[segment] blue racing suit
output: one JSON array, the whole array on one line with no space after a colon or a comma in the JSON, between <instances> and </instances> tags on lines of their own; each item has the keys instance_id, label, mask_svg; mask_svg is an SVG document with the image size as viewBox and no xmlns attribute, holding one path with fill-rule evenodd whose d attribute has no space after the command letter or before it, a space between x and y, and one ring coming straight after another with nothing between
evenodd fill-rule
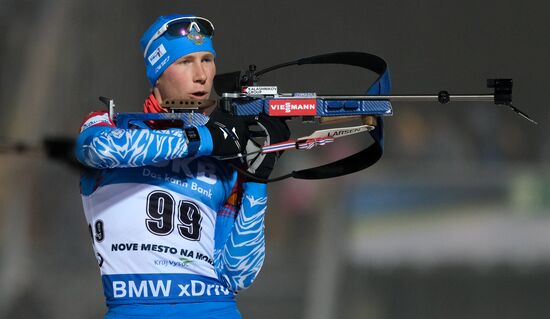
<instances>
[{"instance_id":1,"label":"blue racing suit","mask_svg":"<svg viewBox=\"0 0 550 319\"><path fill-rule=\"evenodd\" d=\"M264 216L267 200L266 185L252 182L240 183L236 172L224 162L208 157L212 151L212 140L207 127L197 126L200 137L200 145L196 156L189 156L186 138L181 129L173 128L158 130L117 128L105 112L95 112L86 117L77 141L76 156L88 169L81 175L81 192L84 209L101 273L108 311L106 318L240 318L235 301L235 295L240 290L248 287L256 277L264 261Z\"/></svg>"}]
</instances>

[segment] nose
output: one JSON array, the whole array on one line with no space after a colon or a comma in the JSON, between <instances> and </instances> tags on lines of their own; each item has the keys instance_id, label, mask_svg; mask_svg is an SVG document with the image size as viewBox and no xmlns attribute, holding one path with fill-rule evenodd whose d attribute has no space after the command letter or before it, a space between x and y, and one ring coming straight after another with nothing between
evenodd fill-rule
<instances>
[{"instance_id":1,"label":"nose","mask_svg":"<svg viewBox=\"0 0 550 319\"><path fill-rule=\"evenodd\" d=\"M207 78L206 72L205 71L201 63L197 63L199 64L195 64L193 76L193 81L196 83L204 84L206 82Z\"/></svg>"}]
</instances>

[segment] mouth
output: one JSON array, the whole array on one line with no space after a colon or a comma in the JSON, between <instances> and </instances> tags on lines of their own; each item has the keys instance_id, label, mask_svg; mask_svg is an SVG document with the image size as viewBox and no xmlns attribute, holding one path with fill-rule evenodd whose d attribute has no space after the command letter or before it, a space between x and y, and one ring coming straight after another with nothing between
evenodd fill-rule
<instances>
[{"instance_id":1,"label":"mouth","mask_svg":"<svg viewBox=\"0 0 550 319\"><path fill-rule=\"evenodd\" d=\"M204 91L197 91L189 94L192 100L193 99L206 99L207 95L208 97L208 92Z\"/></svg>"}]
</instances>

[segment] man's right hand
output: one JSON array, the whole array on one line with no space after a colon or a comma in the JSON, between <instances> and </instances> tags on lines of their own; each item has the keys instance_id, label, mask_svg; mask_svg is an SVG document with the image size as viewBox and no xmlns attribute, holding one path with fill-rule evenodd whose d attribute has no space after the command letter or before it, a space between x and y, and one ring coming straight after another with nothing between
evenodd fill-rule
<instances>
[{"instance_id":1,"label":"man's right hand","mask_svg":"<svg viewBox=\"0 0 550 319\"><path fill-rule=\"evenodd\" d=\"M278 159L283 154L283 150L278 152L276 152L265 154L254 154L250 156L247 156L248 168L248 173L252 174L256 179L250 179L262 183L266 183ZM274 144L286 141L290 138L291 134L287 125L284 119L277 117L270 117L264 114L261 114L256 118L257 124L261 129L267 138L265 142L270 144ZM261 148L264 145L258 145L254 146L250 145L251 149L255 147ZM250 144L255 144L252 140Z\"/></svg>"},{"instance_id":2,"label":"man's right hand","mask_svg":"<svg viewBox=\"0 0 550 319\"><path fill-rule=\"evenodd\" d=\"M248 126L251 124L250 119L243 117L232 116L218 110L214 110L210 116L210 120L205 125L208 129L212 137L213 145L213 150L211 155L218 156L227 156L236 155L244 151L249 138Z\"/></svg>"}]
</instances>

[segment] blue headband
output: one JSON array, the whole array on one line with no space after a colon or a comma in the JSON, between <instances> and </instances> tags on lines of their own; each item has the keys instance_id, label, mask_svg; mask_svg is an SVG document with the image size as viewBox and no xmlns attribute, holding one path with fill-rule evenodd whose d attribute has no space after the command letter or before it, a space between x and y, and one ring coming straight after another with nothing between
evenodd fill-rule
<instances>
[{"instance_id":1,"label":"blue headband","mask_svg":"<svg viewBox=\"0 0 550 319\"><path fill-rule=\"evenodd\" d=\"M188 18L199 18L193 15L172 14L167 16L161 16L149 27L140 40L140 44L144 53L144 59L147 77L152 87L156 85L157 80L167 67L183 56L196 52L205 51L216 55L212 42L211 36L208 36L197 33L196 38L184 36L169 36L166 31L167 27L170 23L180 20L184 21Z\"/></svg>"}]
</instances>

